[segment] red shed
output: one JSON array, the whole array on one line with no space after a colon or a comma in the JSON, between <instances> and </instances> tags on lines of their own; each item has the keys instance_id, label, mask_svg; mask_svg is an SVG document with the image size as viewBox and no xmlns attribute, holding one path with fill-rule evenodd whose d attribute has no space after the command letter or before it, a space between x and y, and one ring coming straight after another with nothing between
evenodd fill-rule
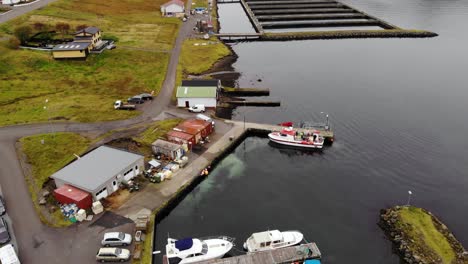
<instances>
[{"instance_id":1,"label":"red shed","mask_svg":"<svg viewBox=\"0 0 468 264\"><path fill-rule=\"evenodd\" d=\"M185 144L189 145L189 142L191 142L191 144L196 144L195 136L190 134L185 133L180 131L172 130L173 131L169 131L166 135L169 141L177 142L178 143Z\"/></svg>"},{"instance_id":2,"label":"red shed","mask_svg":"<svg viewBox=\"0 0 468 264\"><path fill-rule=\"evenodd\" d=\"M180 123L178 127L179 127L190 130L191 129L198 131L201 133L201 137L204 138L210 135L213 131L212 123L204 120L196 119L190 119L188 120L183 121L185 122Z\"/></svg>"},{"instance_id":3,"label":"red shed","mask_svg":"<svg viewBox=\"0 0 468 264\"><path fill-rule=\"evenodd\" d=\"M54 190L54 196L59 203L66 204L75 203L79 208L83 209L87 209L91 207L92 205L92 198L91 194L82 190L66 184L61 187Z\"/></svg>"}]
</instances>

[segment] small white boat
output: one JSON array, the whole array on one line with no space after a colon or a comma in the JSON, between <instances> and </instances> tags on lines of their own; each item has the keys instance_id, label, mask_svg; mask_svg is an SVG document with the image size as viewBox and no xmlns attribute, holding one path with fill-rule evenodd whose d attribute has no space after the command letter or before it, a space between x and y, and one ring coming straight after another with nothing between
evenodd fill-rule
<instances>
[{"instance_id":1,"label":"small white boat","mask_svg":"<svg viewBox=\"0 0 468 264\"><path fill-rule=\"evenodd\" d=\"M191 263L214 259L221 258L232 249L234 239L226 236L221 236L219 237L207 238L203 239L187 238L179 240L168 238L168 243L166 246L166 256L169 264L180 264Z\"/></svg>"},{"instance_id":2,"label":"small white boat","mask_svg":"<svg viewBox=\"0 0 468 264\"><path fill-rule=\"evenodd\" d=\"M323 148L324 140L323 136L320 135L319 131L313 130L306 132L301 131L301 132L295 130L291 127L287 127L282 129L281 131L272 132L268 134L269 139L274 142L279 144L296 147L316 149L320 149Z\"/></svg>"},{"instance_id":3,"label":"small white boat","mask_svg":"<svg viewBox=\"0 0 468 264\"><path fill-rule=\"evenodd\" d=\"M244 249L250 252L256 252L261 251L270 250L292 246L299 244L303 239L303 234L298 231L287 231L281 232L278 230L270 230L268 231L254 233L250 236L244 244Z\"/></svg>"}]
</instances>

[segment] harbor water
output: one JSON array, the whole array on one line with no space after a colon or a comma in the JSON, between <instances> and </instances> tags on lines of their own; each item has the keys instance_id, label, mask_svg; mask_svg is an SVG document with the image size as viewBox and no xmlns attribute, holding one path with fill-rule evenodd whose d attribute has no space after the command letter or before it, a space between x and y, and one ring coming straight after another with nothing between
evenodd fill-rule
<instances>
[{"instance_id":1,"label":"harbor water","mask_svg":"<svg viewBox=\"0 0 468 264\"><path fill-rule=\"evenodd\" d=\"M241 248L244 241L251 233L271 229L300 229L308 240L316 242L323 254L324 263L399 263L398 257L392 253L391 245L377 225L380 209L408 202L408 190L412 191L411 204L426 208L438 216L449 227L464 246L468 248L468 142L465 137L468 133L468 53L465 48L468 41L468 1L426 0L405 1L401 0L345 0L351 6L403 28L429 30L439 34L437 38L421 39L362 39L316 40L281 42L246 42L234 44L232 48L239 57L232 67L241 74L237 82L240 87L265 87L271 89L270 99L281 100L282 106L277 108L239 107L233 113L232 119L274 124L286 121L323 120L328 112L335 132L337 142L320 152L310 152L281 148L271 144L264 138L250 137L225 158L207 179L198 185L157 227L155 249L164 251L166 236L178 238L193 236L226 235L237 238L237 248ZM219 10L222 32L248 32L252 29L238 4L221 4ZM154 263L160 263L161 258L156 255Z\"/></svg>"}]
</instances>

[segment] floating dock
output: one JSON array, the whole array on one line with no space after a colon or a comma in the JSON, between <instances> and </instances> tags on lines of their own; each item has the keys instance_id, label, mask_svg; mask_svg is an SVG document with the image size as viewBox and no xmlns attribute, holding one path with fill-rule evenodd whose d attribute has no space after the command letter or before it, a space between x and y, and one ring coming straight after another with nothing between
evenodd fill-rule
<instances>
[{"instance_id":1,"label":"floating dock","mask_svg":"<svg viewBox=\"0 0 468 264\"><path fill-rule=\"evenodd\" d=\"M345 38L382 37L380 38L405 37L423 38L437 36L437 34L431 32L419 30L408 30L402 29L383 20L356 9L348 5L335 0L220 0L217 4L239 1L254 29L256 33L224 33L215 35L222 39L234 41L245 40L276 40ZM297 32L296 28L310 28L316 31L309 31ZM333 28L349 28L349 30L333 31ZM317 28L324 28L318 32ZM283 31L271 31L279 29Z\"/></svg>"},{"instance_id":2,"label":"floating dock","mask_svg":"<svg viewBox=\"0 0 468 264\"><path fill-rule=\"evenodd\" d=\"M298 261L303 261L309 259L321 259L321 253L315 243L306 244L295 246L260 252L251 253L244 255L220 259L198 262L196 264L282 264L280 263L289 264Z\"/></svg>"}]
</instances>

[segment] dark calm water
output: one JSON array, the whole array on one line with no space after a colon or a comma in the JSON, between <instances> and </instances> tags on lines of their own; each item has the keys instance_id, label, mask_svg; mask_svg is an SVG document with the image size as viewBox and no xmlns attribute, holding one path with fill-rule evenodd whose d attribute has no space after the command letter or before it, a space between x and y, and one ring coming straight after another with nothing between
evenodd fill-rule
<instances>
[{"instance_id":1,"label":"dark calm water","mask_svg":"<svg viewBox=\"0 0 468 264\"><path fill-rule=\"evenodd\" d=\"M468 247L468 32L468 1L433 0L397 1L346 0L346 3L403 28L425 29L438 33L440 37L429 39L377 39L242 43L232 46L239 58L233 67L242 74L238 81L240 87L269 87L272 91L271 98L281 99L281 108L238 108L234 113L234 119L270 123L285 121L321 120L321 110L330 114L337 137L335 144L322 152L313 154L271 146L265 138L249 138L219 165L208 179L203 182L165 219L157 226L156 249L163 249L167 233L174 237L197 236L224 234L236 237L239 245L253 232L276 228L302 230L307 239L317 242L323 254L324 263L398 263L398 259L391 251L391 246L377 225L379 208L406 203L408 189L413 191L412 204L430 209L447 224L464 246ZM223 32L246 31L251 30L247 20L238 18L242 9L235 5L220 5L221 24Z\"/></svg>"}]
</instances>

